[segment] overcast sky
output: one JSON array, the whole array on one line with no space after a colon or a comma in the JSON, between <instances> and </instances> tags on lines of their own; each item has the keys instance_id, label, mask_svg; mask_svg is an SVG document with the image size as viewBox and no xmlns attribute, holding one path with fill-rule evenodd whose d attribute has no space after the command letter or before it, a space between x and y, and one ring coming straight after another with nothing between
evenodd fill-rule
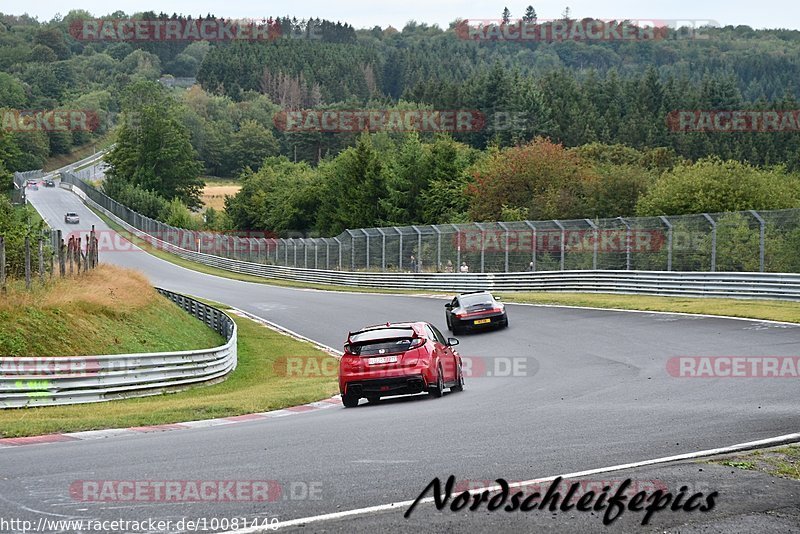
<instances>
[{"instance_id":1,"label":"overcast sky","mask_svg":"<svg viewBox=\"0 0 800 534\"><path fill-rule=\"evenodd\" d=\"M73 8L85 9L97 16L121 10L129 14L149 10L158 12L190 14L196 16L209 13L228 18L261 18L272 15L288 15L300 18L316 17L349 22L358 28L392 25L400 29L409 19L431 24L436 23L443 27L456 18L477 19L493 19L499 17L504 7L508 6L514 18L520 17L529 3L533 5L540 19L558 18L567 6L571 7L571 17L578 18L589 16L602 19L661 20L713 20L722 24L745 24L755 28L783 28L800 29L800 1L764 0L756 3L742 0L708 0L704 2L685 0L660 1L647 4L639 0L556 0L539 1L523 0L513 4L508 0L495 1L455 0L404 0L387 3L358 0L274 0L270 1L240 0L233 2L221 2L217 0L165 0L155 1L133 0L35 0L28 2L5 0L0 11L19 15L25 12L43 21L51 19L57 12L63 15Z\"/></svg>"}]
</instances>

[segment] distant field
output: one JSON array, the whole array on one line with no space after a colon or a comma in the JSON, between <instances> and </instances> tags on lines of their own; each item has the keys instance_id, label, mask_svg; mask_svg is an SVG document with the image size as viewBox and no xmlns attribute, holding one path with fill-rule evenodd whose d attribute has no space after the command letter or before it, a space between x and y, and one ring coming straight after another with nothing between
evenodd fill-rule
<instances>
[{"instance_id":1,"label":"distant field","mask_svg":"<svg viewBox=\"0 0 800 534\"><path fill-rule=\"evenodd\" d=\"M230 180L208 179L202 194L201 199L206 208L212 207L216 210L220 210L224 209L224 200L227 195L234 196L242 187L235 182Z\"/></svg>"}]
</instances>

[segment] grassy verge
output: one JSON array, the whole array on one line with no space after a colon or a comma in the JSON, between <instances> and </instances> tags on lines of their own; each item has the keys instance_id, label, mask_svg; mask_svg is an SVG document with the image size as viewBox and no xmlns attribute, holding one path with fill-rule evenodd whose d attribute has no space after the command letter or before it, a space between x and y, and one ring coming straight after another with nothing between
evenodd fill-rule
<instances>
[{"instance_id":1,"label":"grassy verge","mask_svg":"<svg viewBox=\"0 0 800 534\"><path fill-rule=\"evenodd\" d=\"M758 300L707 298L670 297L634 295L552 292L500 292L496 294L508 303L547 304L604 308L720 315L800 323L800 302L773 300ZM154 255L171 263L200 272L236 280L286 287L303 288L361 293L407 294L421 294L420 290L407 290L372 288L363 288L310 283L261 277L231 272L182 259L166 251L154 248L133 235L102 213L95 211L110 227ZM452 295L452 292L440 292L425 290L426 294Z\"/></svg>"},{"instance_id":2,"label":"grassy verge","mask_svg":"<svg viewBox=\"0 0 800 534\"><path fill-rule=\"evenodd\" d=\"M723 459L713 460L708 463L731 467L744 470L753 470L767 473L773 476L800 480L800 445L790 445L783 447L757 450L730 456Z\"/></svg>"},{"instance_id":3,"label":"grassy verge","mask_svg":"<svg viewBox=\"0 0 800 534\"><path fill-rule=\"evenodd\" d=\"M281 361L288 357L307 357L318 363L330 357L309 343L299 341L276 332L248 319L233 316L238 326L238 367L225 382L164 395L97 404L8 410L0 411L0 434L4 437L30 436L50 433L161 424L245 414L283 408L326 398L337 391L336 376L317 376L322 373L307 373L314 376L287 377L281 370Z\"/></svg>"},{"instance_id":4,"label":"grassy verge","mask_svg":"<svg viewBox=\"0 0 800 534\"><path fill-rule=\"evenodd\" d=\"M42 286L35 282L31 292L24 291L24 282L14 281L9 284L8 292L0 301L0 355L42 357L172 351L214 347L225 343L223 338L157 293L139 273L107 265L102 265L89 273L63 279L57 278Z\"/></svg>"}]
</instances>

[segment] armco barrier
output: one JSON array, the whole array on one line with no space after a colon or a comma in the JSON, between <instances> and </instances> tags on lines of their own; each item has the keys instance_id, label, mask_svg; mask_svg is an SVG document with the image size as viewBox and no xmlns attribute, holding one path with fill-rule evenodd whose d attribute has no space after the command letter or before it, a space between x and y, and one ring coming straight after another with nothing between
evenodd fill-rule
<instances>
[{"instance_id":1,"label":"armco barrier","mask_svg":"<svg viewBox=\"0 0 800 534\"><path fill-rule=\"evenodd\" d=\"M237 364L237 330L235 322L222 311L185 296L161 289L157 290L165 296L227 339L224 345L215 348L174 352L47 358L0 358L0 408L10 408L87 403L150 395L182 389L190 385L216 382L235 369Z\"/></svg>"},{"instance_id":2,"label":"armco barrier","mask_svg":"<svg viewBox=\"0 0 800 534\"><path fill-rule=\"evenodd\" d=\"M693 272L606 270L518 272L506 273L420 273L335 271L277 266L236 260L189 250L158 239L130 225L89 198L79 188L72 188L89 206L107 215L124 228L159 248L191 261L233 272L268 278L357 287L449 291L464 291L484 289L499 291L548 291L638 294L672 296L755 298L766 299L800 300L800 274L782 273Z\"/></svg>"}]
</instances>

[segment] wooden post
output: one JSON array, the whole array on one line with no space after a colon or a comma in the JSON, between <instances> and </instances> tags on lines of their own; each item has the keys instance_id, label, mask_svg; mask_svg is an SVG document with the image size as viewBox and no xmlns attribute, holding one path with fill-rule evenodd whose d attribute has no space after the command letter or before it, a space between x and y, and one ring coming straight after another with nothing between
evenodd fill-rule
<instances>
[{"instance_id":1,"label":"wooden post","mask_svg":"<svg viewBox=\"0 0 800 534\"><path fill-rule=\"evenodd\" d=\"M38 241L38 257L39 261L38 264L38 268L40 281L43 285L45 281L44 262L44 242L43 237L44 236L40 235Z\"/></svg>"},{"instance_id":2,"label":"wooden post","mask_svg":"<svg viewBox=\"0 0 800 534\"><path fill-rule=\"evenodd\" d=\"M80 274L81 272L81 259L82 255L81 246L81 242L82 238L79 236L75 243L74 252L76 257L77 269L77 273Z\"/></svg>"},{"instance_id":3,"label":"wooden post","mask_svg":"<svg viewBox=\"0 0 800 534\"><path fill-rule=\"evenodd\" d=\"M55 266L55 257L56 251L51 246L50 257L50 279L52 280L54 276ZM52 233L51 234L51 245L53 244Z\"/></svg>"},{"instance_id":4,"label":"wooden post","mask_svg":"<svg viewBox=\"0 0 800 534\"><path fill-rule=\"evenodd\" d=\"M31 266L30 243L30 238L27 234L24 239L25 271L25 279L26 289L30 290L31 286Z\"/></svg>"},{"instance_id":5,"label":"wooden post","mask_svg":"<svg viewBox=\"0 0 800 534\"><path fill-rule=\"evenodd\" d=\"M76 240L74 236L71 236L68 242L67 249L67 255L69 259L69 273L70 275L74 274L74 264L76 260L75 255L75 244Z\"/></svg>"},{"instance_id":6,"label":"wooden post","mask_svg":"<svg viewBox=\"0 0 800 534\"><path fill-rule=\"evenodd\" d=\"M66 245L64 241L61 237L61 231L59 231L59 244L58 248L59 268L61 278L64 278L66 275Z\"/></svg>"},{"instance_id":7,"label":"wooden post","mask_svg":"<svg viewBox=\"0 0 800 534\"><path fill-rule=\"evenodd\" d=\"M5 240L3 236L0 236L0 292L5 293L6 291L6 273L5 250Z\"/></svg>"},{"instance_id":8,"label":"wooden post","mask_svg":"<svg viewBox=\"0 0 800 534\"><path fill-rule=\"evenodd\" d=\"M92 225L90 235L89 243L87 245L88 258L90 262L90 267L92 268L96 267L96 262L95 257L96 251L95 249L97 241L95 231L95 227L96 226Z\"/></svg>"}]
</instances>

